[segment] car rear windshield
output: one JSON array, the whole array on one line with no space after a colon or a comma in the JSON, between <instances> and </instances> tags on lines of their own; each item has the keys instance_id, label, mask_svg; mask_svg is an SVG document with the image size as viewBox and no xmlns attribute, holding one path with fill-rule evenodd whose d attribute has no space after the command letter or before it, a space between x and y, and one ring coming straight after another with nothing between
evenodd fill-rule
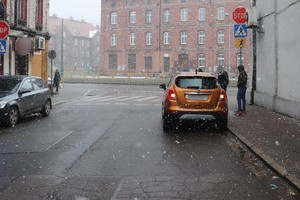
<instances>
[{"instance_id":1,"label":"car rear windshield","mask_svg":"<svg viewBox=\"0 0 300 200\"><path fill-rule=\"evenodd\" d=\"M175 81L176 86L181 88L198 89L213 89L217 88L217 82L216 78L212 77L177 77L177 79Z\"/></svg>"},{"instance_id":2,"label":"car rear windshield","mask_svg":"<svg viewBox=\"0 0 300 200\"><path fill-rule=\"evenodd\" d=\"M16 92L21 82L21 80L15 79L11 79L3 78L5 79L0 79L0 92L8 93L12 93Z\"/></svg>"}]
</instances>

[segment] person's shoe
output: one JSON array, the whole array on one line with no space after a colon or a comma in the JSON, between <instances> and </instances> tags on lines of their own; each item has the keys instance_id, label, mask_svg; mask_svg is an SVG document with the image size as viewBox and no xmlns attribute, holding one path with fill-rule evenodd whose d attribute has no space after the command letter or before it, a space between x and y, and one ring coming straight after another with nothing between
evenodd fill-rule
<instances>
[{"instance_id":1,"label":"person's shoe","mask_svg":"<svg viewBox=\"0 0 300 200\"><path fill-rule=\"evenodd\" d=\"M235 111L234 115L236 116L240 116L244 113L240 110L236 110L238 111Z\"/></svg>"}]
</instances>

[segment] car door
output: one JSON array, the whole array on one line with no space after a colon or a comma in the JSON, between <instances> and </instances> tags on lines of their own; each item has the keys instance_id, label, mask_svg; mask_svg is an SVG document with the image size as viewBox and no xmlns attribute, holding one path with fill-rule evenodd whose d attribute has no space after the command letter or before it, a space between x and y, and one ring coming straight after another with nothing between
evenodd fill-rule
<instances>
[{"instance_id":1,"label":"car door","mask_svg":"<svg viewBox=\"0 0 300 200\"><path fill-rule=\"evenodd\" d=\"M47 101L48 90L45 86L43 79L39 78L32 78L32 83L35 95L35 99L34 106L36 109L41 108L45 105L46 99Z\"/></svg>"},{"instance_id":2,"label":"car door","mask_svg":"<svg viewBox=\"0 0 300 200\"><path fill-rule=\"evenodd\" d=\"M33 88L32 83L30 78L25 78L22 83L18 92L19 97L18 101L20 114L23 115L30 112L35 109L34 108L35 94L33 91Z\"/></svg>"}]
</instances>

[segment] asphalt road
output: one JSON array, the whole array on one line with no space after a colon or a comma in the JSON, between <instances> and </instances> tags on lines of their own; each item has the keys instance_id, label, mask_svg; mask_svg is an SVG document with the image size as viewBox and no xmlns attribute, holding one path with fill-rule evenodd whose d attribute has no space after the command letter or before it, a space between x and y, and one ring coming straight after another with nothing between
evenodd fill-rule
<instances>
[{"instance_id":1,"label":"asphalt road","mask_svg":"<svg viewBox=\"0 0 300 200\"><path fill-rule=\"evenodd\" d=\"M14 128L0 128L0 189L0 199L273 199L294 199L289 193L290 189L288 185L274 174L249 152L229 133L220 133L212 125L186 124L175 132L165 133L162 128L160 99L163 91L154 86L85 85L75 85L86 90L85 96L76 97L66 103L54 107L49 117L32 116L23 121ZM229 91L229 95L233 96L235 91ZM236 102L231 102L232 107ZM271 185L276 181L276 185Z\"/></svg>"}]
</instances>

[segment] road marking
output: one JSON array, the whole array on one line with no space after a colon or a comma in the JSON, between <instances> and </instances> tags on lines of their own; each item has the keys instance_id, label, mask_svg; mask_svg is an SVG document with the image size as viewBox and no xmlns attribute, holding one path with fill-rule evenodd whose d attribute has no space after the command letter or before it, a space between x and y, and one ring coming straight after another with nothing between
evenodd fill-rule
<instances>
[{"instance_id":1,"label":"road marking","mask_svg":"<svg viewBox=\"0 0 300 200\"><path fill-rule=\"evenodd\" d=\"M142 101L146 101L151 99L155 99L158 97L156 96L150 96L152 97L147 97L135 100L134 101L138 102Z\"/></svg>"},{"instance_id":2,"label":"road marking","mask_svg":"<svg viewBox=\"0 0 300 200\"><path fill-rule=\"evenodd\" d=\"M118 101L125 101L135 99L143 97L141 96L130 96L132 97L124 98Z\"/></svg>"},{"instance_id":3,"label":"road marking","mask_svg":"<svg viewBox=\"0 0 300 200\"><path fill-rule=\"evenodd\" d=\"M115 97L111 95L109 96L95 96L91 98L85 98L84 101L92 101L97 100L108 99L113 97Z\"/></svg>"}]
</instances>

